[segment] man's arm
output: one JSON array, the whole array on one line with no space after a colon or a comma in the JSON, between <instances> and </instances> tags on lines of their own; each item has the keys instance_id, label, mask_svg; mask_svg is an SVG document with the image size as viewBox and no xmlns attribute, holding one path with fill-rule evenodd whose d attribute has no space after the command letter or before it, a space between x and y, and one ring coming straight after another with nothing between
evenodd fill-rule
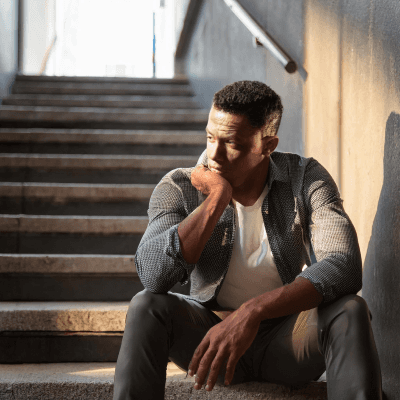
<instances>
[{"instance_id":1,"label":"man's arm","mask_svg":"<svg viewBox=\"0 0 400 400\"><path fill-rule=\"evenodd\" d=\"M204 167L197 167L192 171L191 178L193 187L191 193L185 193L189 198L197 195L195 188L208 195L207 199L188 216L181 187L187 186L187 176L178 170L172 171L166 175L156 187L150 199L149 210L149 224L139 244L135 257L136 269L143 286L154 293L165 293L169 290L178 282L182 283L187 280L214 229L217 222L231 198L231 186L223 178Z\"/></svg>"},{"instance_id":2,"label":"man's arm","mask_svg":"<svg viewBox=\"0 0 400 400\"><path fill-rule=\"evenodd\" d=\"M249 313L253 315L255 319L259 322L266 319L276 318L289 315L294 314L317 307L323 301L323 297L314 287L310 281L302 277L298 277L292 283L265 293L246 302L241 307L245 313Z\"/></svg>"},{"instance_id":3,"label":"man's arm","mask_svg":"<svg viewBox=\"0 0 400 400\"><path fill-rule=\"evenodd\" d=\"M193 185L199 190L208 195L207 199L193 212L179 224L178 231L182 254L187 263L194 264L198 262L199 258L217 223L231 199L232 195L232 189L229 183L225 179L202 166L200 166L193 171L191 180Z\"/></svg>"}]
</instances>

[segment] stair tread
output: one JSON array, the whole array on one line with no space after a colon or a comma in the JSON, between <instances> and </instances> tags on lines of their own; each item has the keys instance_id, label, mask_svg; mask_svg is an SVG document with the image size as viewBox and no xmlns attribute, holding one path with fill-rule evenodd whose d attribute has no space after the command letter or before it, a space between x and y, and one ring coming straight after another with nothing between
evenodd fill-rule
<instances>
[{"instance_id":1,"label":"stair tread","mask_svg":"<svg viewBox=\"0 0 400 400\"><path fill-rule=\"evenodd\" d=\"M129 302L117 301L33 301L8 301L4 302L0 302L0 332L33 332L37 331L42 332L123 332L125 327L125 320Z\"/></svg>"},{"instance_id":2,"label":"stair tread","mask_svg":"<svg viewBox=\"0 0 400 400\"><path fill-rule=\"evenodd\" d=\"M54 202L64 202L74 200L78 200L98 202L103 201L112 201L116 203L129 200L149 200L150 197L156 185L152 184L98 184L56 183L0 182L0 197L7 197L31 199L48 199Z\"/></svg>"},{"instance_id":3,"label":"stair tread","mask_svg":"<svg viewBox=\"0 0 400 400\"><path fill-rule=\"evenodd\" d=\"M106 235L125 234L143 234L148 224L148 217L142 216L84 216L62 215L32 215L20 214L14 215L0 214L0 231L12 233L16 232L23 233L49 233L90 234Z\"/></svg>"},{"instance_id":4,"label":"stair tread","mask_svg":"<svg viewBox=\"0 0 400 400\"><path fill-rule=\"evenodd\" d=\"M70 254L17 254L13 253L9 254L0 254L0 273L22 273L49 274L53 273L62 274L93 274L132 274L137 275L136 268L134 261L135 255L92 255Z\"/></svg>"},{"instance_id":5,"label":"stair tread","mask_svg":"<svg viewBox=\"0 0 400 400\"><path fill-rule=\"evenodd\" d=\"M16 82L27 82L31 81L44 82L48 82L52 81L57 82L63 82L67 81L74 82L81 82L85 81L90 82L96 82L100 83L107 82L118 82L125 83L129 82L136 83L160 83L183 84L187 84L189 83L187 78L150 78L128 77L105 77L101 76L97 77L93 76L64 76L30 75L16 75Z\"/></svg>"}]
</instances>

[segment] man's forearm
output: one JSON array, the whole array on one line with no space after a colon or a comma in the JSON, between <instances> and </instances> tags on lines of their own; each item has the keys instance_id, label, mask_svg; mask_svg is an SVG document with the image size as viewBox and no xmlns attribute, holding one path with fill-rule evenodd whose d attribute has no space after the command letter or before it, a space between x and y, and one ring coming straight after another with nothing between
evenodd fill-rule
<instances>
[{"instance_id":1,"label":"man's forearm","mask_svg":"<svg viewBox=\"0 0 400 400\"><path fill-rule=\"evenodd\" d=\"M307 278L300 277L291 283L291 284L278 288L249 300L240 307L242 307L252 313L257 320L261 321L265 319L277 318L283 316L294 314L317 307L323 301L323 296L315 289L313 285Z\"/></svg>"},{"instance_id":2,"label":"man's forearm","mask_svg":"<svg viewBox=\"0 0 400 400\"><path fill-rule=\"evenodd\" d=\"M231 199L231 194L221 189L213 191L201 205L179 224L178 229L178 233L180 241L182 255L187 263L194 264L199 260L200 256L218 221Z\"/></svg>"}]
</instances>

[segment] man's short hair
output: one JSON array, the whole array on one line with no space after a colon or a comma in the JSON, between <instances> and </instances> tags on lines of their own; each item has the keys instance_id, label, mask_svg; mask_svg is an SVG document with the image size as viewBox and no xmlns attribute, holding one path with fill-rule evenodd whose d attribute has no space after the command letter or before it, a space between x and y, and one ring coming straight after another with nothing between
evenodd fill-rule
<instances>
[{"instance_id":1,"label":"man's short hair","mask_svg":"<svg viewBox=\"0 0 400 400\"><path fill-rule=\"evenodd\" d=\"M256 128L260 128L265 127L263 137L276 135L278 131L283 111L283 107L279 95L274 92L270 87L263 83L258 81L249 81L245 80L232 83L224 87L213 95L213 107L219 110L236 115L244 115L248 118L250 125Z\"/></svg>"}]
</instances>

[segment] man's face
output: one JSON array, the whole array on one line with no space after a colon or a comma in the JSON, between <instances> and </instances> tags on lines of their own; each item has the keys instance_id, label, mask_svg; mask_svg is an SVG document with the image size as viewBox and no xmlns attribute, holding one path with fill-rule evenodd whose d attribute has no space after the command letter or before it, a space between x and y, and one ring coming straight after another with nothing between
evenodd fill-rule
<instances>
[{"instance_id":1,"label":"man's face","mask_svg":"<svg viewBox=\"0 0 400 400\"><path fill-rule=\"evenodd\" d=\"M253 180L255 177L253 174L258 166L265 158L265 150L263 154L263 148L268 138L263 141L260 128L255 128L251 126L246 116L242 115L235 115L220 111L212 107L209 116L208 123L206 128L207 136L207 145L208 167L210 170L219 174L231 184L233 188L240 186L249 179Z\"/></svg>"}]
</instances>

